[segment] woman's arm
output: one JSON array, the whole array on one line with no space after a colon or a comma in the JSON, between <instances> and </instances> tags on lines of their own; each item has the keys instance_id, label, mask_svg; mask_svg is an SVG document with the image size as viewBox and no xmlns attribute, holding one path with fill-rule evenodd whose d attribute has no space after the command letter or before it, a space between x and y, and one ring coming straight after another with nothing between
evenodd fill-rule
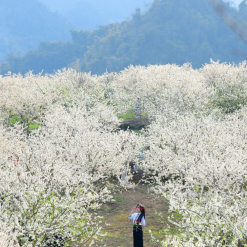
<instances>
[{"instance_id":1,"label":"woman's arm","mask_svg":"<svg viewBox=\"0 0 247 247\"><path fill-rule=\"evenodd\" d=\"M129 217L132 215L136 208L132 208L132 210L129 215Z\"/></svg>"},{"instance_id":2,"label":"woman's arm","mask_svg":"<svg viewBox=\"0 0 247 247\"><path fill-rule=\"evenodd\" d=\"M146 224L145 219L146 218L142 217L142 221L140 222L142 222L142 226L145 226Z\"/></svg>"}]
</instances>

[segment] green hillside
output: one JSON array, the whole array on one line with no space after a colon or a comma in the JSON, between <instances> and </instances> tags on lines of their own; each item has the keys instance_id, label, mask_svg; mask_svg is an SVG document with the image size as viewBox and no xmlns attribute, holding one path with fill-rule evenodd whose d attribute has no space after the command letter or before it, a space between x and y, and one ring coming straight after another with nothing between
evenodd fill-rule
<instances>
[{"instance_id":1,"label":"green hillside","mask_svg":"<svg viewBox=\"0 0 247 247\"><path fill-rule=\"evenodd\" d=\"M9 52L15 52L13 53L20 56L29 50L36 49L41 41L70 40L71 40L69 32L70 27L62 16L57 13L53 13L48 10L47 7L36 0L24 0L20 1L12 0L1 0L0 3L0 61L4 60Z\"/></svg>"},{"instance_id":2,"label":"green hillside","mask_svg":"<svg viewBox=\"0 0 247 247\"><path fill-rule=\"evenodd\" d=\"M172 63L179 64L190 62L194 68L200 68L202 64L209 63L211 58L223 62L231 62L238 63L245 58L238 55L247 53L247 46L240 39L236 33L229 28L214 10L208 0L192 0L188 1L182 0L155 0L148 11L142 14L138 8L132 18L121 23L113 23L109 25L103 26L92 32L71 30L72 42L42 42L37 50L30 51L22 57L12 55L7 58L6 62L0 65L0 73L5 75L8 71L25 73L32 69L36 74L44 70L45 73L54 73L54 70L71 67L84 72L92 71L92 74L101 74L105 72L119 71L131 64L135 65L162 64ZM225 9L237 22L246 27L247 13L246 9L247 7L246 1L243 1L238 10L232 8L229 4L222 2Z\"/></svg>"}]
</instances>

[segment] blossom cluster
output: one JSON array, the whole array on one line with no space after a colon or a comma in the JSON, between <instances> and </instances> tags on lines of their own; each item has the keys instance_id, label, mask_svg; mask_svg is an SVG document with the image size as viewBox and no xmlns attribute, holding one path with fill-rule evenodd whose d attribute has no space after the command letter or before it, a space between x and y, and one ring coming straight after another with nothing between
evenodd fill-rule
<instances>
[{"instance_id":1,"label":"blossom cluster","mask_svg":"<svg viewBox=\"0 0 247 247\"><path fill-rule=\"evenodd\" d=\"M168 236L161 244L165 246L235 246L246 243L247 231L246 199L247 173L246 137L247 107L243 98L247 97L246 63L235 65L221 64L214 61L195 71L189 63L182 66L170 65L130 66L119 73L106 73L100 76L94 76L69 70L58 71L55 75L9 75L0 78L0 166L1 170L0 189L1 202L0 219L1 245L11 246L11 241L23 246L45 246L51 236L61 233L67 242L85 243L89 239L97 239L102 219L92 211L111 199L111 193L115 186L135 186L130 182L132 177L128 163L134 160L138 166L145 174L143 180L152 184L152 190L169 200L169 211L179 213L182 218L179 222L170 217L170 223L181 228L181 235L174 237ZM138 110L149 119L150 124L139 133L123 131L118 128L121 122L118 116L135 112L138 99ZM34 120L38 127L30 131L30 125ZM15 123L10 122L13 116L19 116L19 120ZM111 179L116 179L119 183L111 183ZM140 149L144 158L140 161Z\"/></svg>"}]
</instances>

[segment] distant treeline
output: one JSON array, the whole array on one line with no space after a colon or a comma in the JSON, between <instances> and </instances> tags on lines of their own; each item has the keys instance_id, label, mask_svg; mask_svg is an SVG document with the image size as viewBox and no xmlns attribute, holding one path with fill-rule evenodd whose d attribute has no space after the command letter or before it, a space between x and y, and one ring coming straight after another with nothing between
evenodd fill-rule
<instances>
[{"instance_id":1,"label":"distant treeline","mask_svg":"<svg viewBox=\"0 0 247 247\"><path fill-rule=\"evenodd\" d=\"M51 41L62 40L71 41L71 37L69 31L72 27L72 25L68 24L64 17L57 13L50 12L45 5L41 4L38 0L0 0L0 61L4 61L9 52L13 52L17 55L21 56L32 49L37 49L41 40Z\"/></svg>"},{"instance_id":2,"label":"distant treeline","mask_svg":"<svg viewBox=\"0 0 247 247\"><path fill-rule=\"evenodd\" d=\"M223 62L233 62L237 63L243 60L247 59L247 45L238 36L234 31L229 28L215 11L208 0L155 0L148 11L142 15L138 8L132 18L119 24L115 23L109 25L103 26L93 32L71 30L72 42L44 42L40 43L38 50L33 50L20 57L13 54L9 54L6 62L0 65L0 74L4 74L10 71L13 73L21 72L23 74L31 70L36 74L44 70L44 73L52 73L58 69L72 67L80 71L87 72L91 71L94 74L101 74L105 72L119 71L130 65L166 64L171 63L182 64L187 62L191 62L194 68L199 68L204 64L209 62L211 58ZM238 10L230 6L230 4L222 2L226 12L247 30L247 4L245 0L240 5Z\"/></svg>"}]
</instances>

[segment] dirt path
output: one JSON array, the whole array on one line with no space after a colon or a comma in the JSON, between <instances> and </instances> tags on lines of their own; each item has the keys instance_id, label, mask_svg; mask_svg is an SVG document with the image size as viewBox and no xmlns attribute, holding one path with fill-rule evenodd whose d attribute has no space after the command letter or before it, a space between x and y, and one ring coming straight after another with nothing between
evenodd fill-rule
<instances>
[{"instance_id":1,"label":"dirt path","mask_svg":"<svg viewBox=\"0 0 247 247\"><path fill-rule=\"evenodd\" d=\"M104 216L109 226L104 226L104 232L108 233L106 237L104 237L103 241L99 246L120 247L129 247L133 246L133 231L132 233L133 221L128 219L128 215L133 207L140 203L144 205L146 209L146 227L144 227L144 247L149 247L158 246L150 242L151 238L149 230L152 230L153 234L160 240L164 239L166 236L158 232L167 224L166 219L167 215L168 205L162 197L157 198L152 194L148 192L148 185L139 185L135 190L131 190L127 191L119 192L114 195L116 202L112 203L108 203L104 204L100 210L98 211L98 215ZM160 218L156 213L156 211L162 213L164 217ZM161 222L163 219L163 223Z\"/></svg>"}]
</instances>

